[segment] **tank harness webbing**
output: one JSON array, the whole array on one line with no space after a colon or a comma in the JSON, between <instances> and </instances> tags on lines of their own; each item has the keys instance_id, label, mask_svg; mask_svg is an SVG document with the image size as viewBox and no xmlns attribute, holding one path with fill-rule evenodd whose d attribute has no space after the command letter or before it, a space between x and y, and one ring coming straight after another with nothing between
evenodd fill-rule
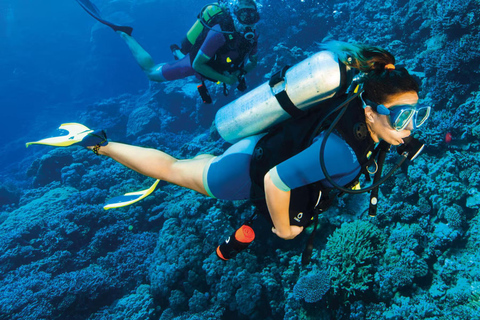
<instances>
[{"instance_id":1,"label":"tank harness webbing","mask_svg":"<svg viewBox=\"0 0 480 320\"><path fill-rule=\"evenodd\" d=\"M272 76L269 82L269 86L270 86L279 104L291 117L296 118L302 116L305 112L297 108L291 100L288 95L285 89L285 75L290 66L287 65L273 75ZM277 85L281 90L275 93Z\"/></svg>"},{"instance_id":2,"label":"tank harness webbing","mask_svg":"<svg viewBox=\"0 0 480 320\"><path fill-rule=\"evenodd\" d=\"M271 79L269 80L269 84L279 104L291 117L296 118L303 116L306 112L300 109L293 103L285 89L285 77L287 70L292 66L286 65L279 71L272 75ZM345 93L346 82L352 82L347 72L346 65L342 63L339 63L340 75L340 86L341 90L338 90L333 97L336 97Z\"/></svg>"},{"instance_id":3,"label":"tank harness webbing","mask_svg":"<svg viewBox=\"0 0 480 320\"><path fill-rule=\"evenodd\" d=\"M383 167L387 152L390 151L390 144L382 140L374 151L375 156L378 152L377 165L378 167L373 180L373 184L377 183L380 179L382 175ZM369 217L375 217L377 212L378 196L379 190L379 186L378 186L372 190L370 196L370 201L368 211Z\"/></svg>"},{"instance_id":4,"label":"tank harness webbing","mask_svg":"<svg viewBox=\"0 0 480 320\"><path fill-rule=\"evenodd\" d=\"M314 222L314 227L312 232L309 237L302 255L301 262L304 267L311 262L311 257L314 246L314 241L318 226L319 220L318 216L329 208L335 199L343 195L343 191L336 192L334 188L322 187L315 183L315 187L319 192L319 197L316 204L310 209L304 212L304 215L308 217L309 222L303 225L305 228ZM366 167L373 163L378 154L378 169L376 173L374 182L379 180L381 175L386 152L388 152L390 145L382 141L373 151L370 157L361 167ZM326 119L333 113L323 116L321 122L327 120L325 125L320 124L316 126L312 133L308 135L309 137L307 145L311 145L314 138L322 131L333 124ZM256 207L254 213L245 223L251 226L254 218L260 213L269 213L261 210L268 210L265 203L258 201L260 199L252 199ZM372 192L369 210L370 216L375 216L376 212L376 205L378 194L378 185ZM365 175L366 180L369 181L370 177L365 170L361 170L357 177L344 187L347 188L353 188L358 182L361 175ZM338 109L341 105L346 104L345 108L347 108L352 99L358 96L350 93L349 98L334 109ZM356 150L357 157L363 158L363 153L361 154ZM347 126L351 127L349 119L355 121L349 117L346 123ZM292 193L291 201L295 198ZM347 137L342 133L344 139ZM373 197L376 201L371 201Z\"/></svg>"}]
</instances>

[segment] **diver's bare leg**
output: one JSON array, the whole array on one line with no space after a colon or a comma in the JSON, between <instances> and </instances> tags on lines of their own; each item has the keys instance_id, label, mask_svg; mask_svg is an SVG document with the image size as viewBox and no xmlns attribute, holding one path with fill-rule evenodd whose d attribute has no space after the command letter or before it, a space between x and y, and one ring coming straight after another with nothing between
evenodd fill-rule
<instances>
[{"instance_id":1,"label":"diver's bare leg","mask_svg":"<svg viewBox=\"0 0 480 320\"><path fill-rule=\"evenodd\" d=\"M211 160L213 156L207 155L199 156L193 159L183 160L179 160L159 150L128 145L114 142L111 142L107 145L99 148L99 154L105 155L135 171L152 178L159 179L194 190L203 194L208 195L203 184L203 171L205 167Z\"/></svg>"},{"instance_id":2,"label":"diver's bare leg","mask_svg":"<svg viewBox=\"0 0 480 320\"><path fill-rule=\"evenodd\" d=\"M146 74L151 81L161 82L166 81L161 71L161 65L156 65L153 59L149 53L131 36L126 33L121 31L116 31L125 42L129 48L134 58L137 62L141 68Z\"/></svg>"}]
</instances>

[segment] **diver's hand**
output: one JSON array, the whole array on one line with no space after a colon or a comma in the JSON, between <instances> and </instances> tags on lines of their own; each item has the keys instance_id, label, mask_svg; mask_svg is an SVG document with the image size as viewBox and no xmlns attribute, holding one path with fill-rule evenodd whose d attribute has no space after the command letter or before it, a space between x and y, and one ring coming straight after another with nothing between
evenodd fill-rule
<instances>
[{"instance_id":1,"label":"diver's hand","mask_svg":"<svg viewBox=\"0 0 480 320\"><path fill-rule=\"evenodd\" d=\"M279 232L278 231L275 227L272 228L272 232L282 239L289 240L293 239L303 231L304 227L296 226L294 225L293 227L291 224L290 229L290 233L288 234L283 234Z\"/></svg>"},{"instance_id":2,"label":"diver's hand","mask_svg":"<svg viewBox=\"0 0 480 320\"><path fill-rule=\"evenodd\" d=\"M225 75L226 79L223 82L227 84L228 85L233 85L237 83L239 79L240 73L240 71L236 71L232 73L226 73Z\"/></svg>"}]
</instances>

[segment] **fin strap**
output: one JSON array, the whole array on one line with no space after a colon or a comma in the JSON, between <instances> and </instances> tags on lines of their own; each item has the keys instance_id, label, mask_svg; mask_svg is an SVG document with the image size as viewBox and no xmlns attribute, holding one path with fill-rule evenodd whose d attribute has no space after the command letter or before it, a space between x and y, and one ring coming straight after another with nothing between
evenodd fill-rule
<instances>
[{"instance_id":1,"label":"fin strap","mask_svg":"<svg viewBox=\"0 0 480 320\"><path fill-rule=\"evenodd\" d=\"M98 152L101 146L102 145L99 144L95 145L92 149L93 153L98 156L99 154Z\"/></svg>"}]
</instances>

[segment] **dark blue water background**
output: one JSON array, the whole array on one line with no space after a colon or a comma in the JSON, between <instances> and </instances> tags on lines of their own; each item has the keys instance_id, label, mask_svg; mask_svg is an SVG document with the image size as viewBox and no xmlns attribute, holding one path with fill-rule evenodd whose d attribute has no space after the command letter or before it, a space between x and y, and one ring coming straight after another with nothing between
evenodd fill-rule
<instances>
[{"instance_id":1,"label":"dark blue water background","mask_svg":"<svg viewBox=\"0 0 480 320\"><path fill-rule=\"evenodd\" d=\"M28 140L43 137L45 128L53 128L64 122L74 121L73 117L79 109L84 109L89 103L125 93L135 93L148 87L148 81L135 62L123 41L109 28L99 23L91 17L73 0L64 1L58 0L33 1L25 0L11 1L0 0L0 75L0 106L2 113L0 120L0 146L5 147L0 160L0 164L4 166L21 158L25 153L23 144ZM97 0L97 5L105 19L134 26L134 36L151 54L157 62L171 61L172 56L168 46L172 43L179 42L189 28L203 4L195 1L120 1L110 4Z\"/></svg>"}]
</instances>

